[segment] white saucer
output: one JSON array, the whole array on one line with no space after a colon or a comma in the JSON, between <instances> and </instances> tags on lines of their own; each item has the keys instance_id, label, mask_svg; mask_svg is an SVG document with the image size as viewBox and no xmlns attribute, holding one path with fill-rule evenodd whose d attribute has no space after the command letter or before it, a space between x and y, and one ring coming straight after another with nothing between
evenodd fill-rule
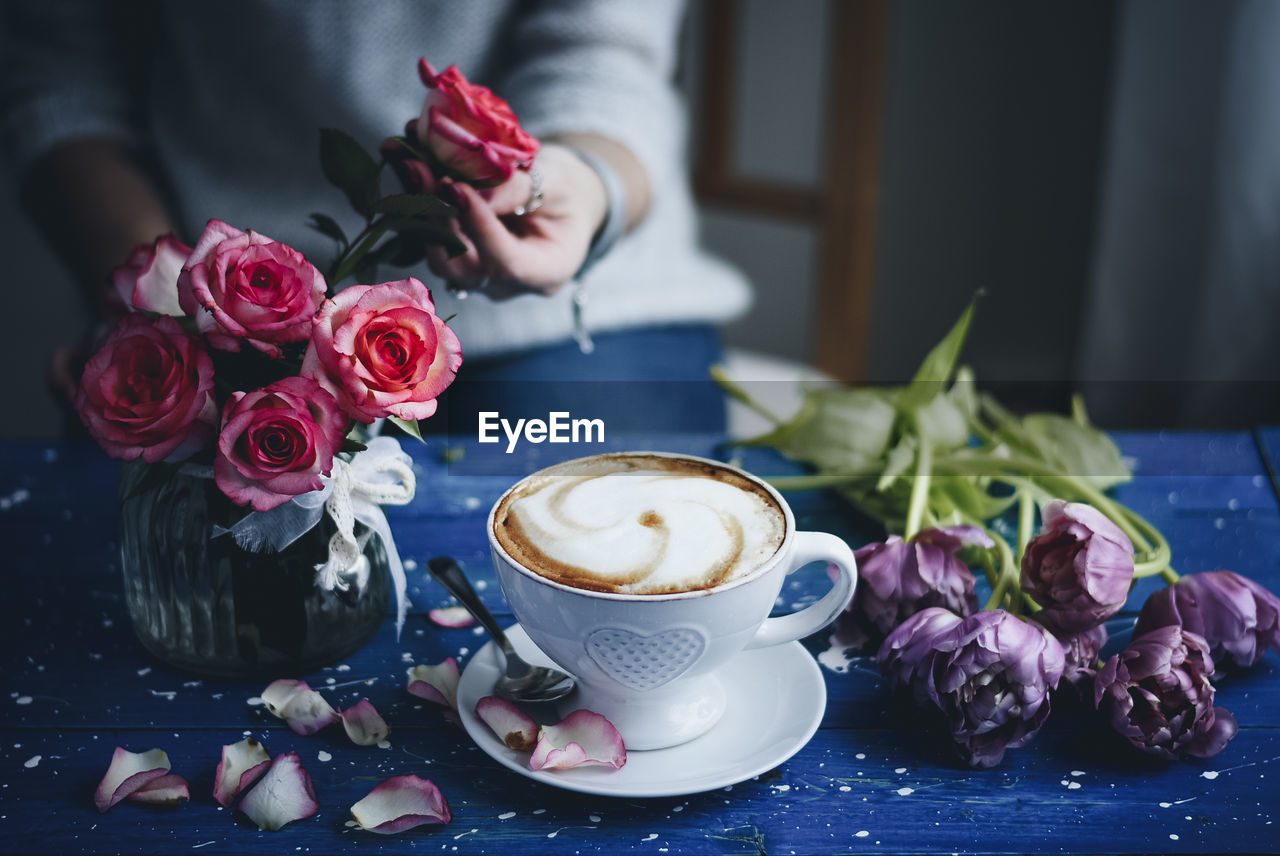
<instances>
[{"instance_id":1,"label":"white saucer","mask_svg":"<svg viewBox=\"0 0 1280 856\"><path fill-rule=\"evenodd\" d=\"M721 721L708 733L689 742L665 749L629 752L626 765L616 771L594 765L559 771L529 771L528 754L509 750L475 714L475 703L491 693L499 672L496 644L490 642L471 659L461 676L457 697L460 719L477 746L501 764L530 779L572 791L618 797L672 797L707 791L744 781L780 765L803 747L817 730L826 705L826 687L820 668L810 653L798 642L744 652L723 667L720 677L727 693L727 709ZM520 656L537 665L552 665L517 624L506 632Z\"/></svg>"}]
</instances>

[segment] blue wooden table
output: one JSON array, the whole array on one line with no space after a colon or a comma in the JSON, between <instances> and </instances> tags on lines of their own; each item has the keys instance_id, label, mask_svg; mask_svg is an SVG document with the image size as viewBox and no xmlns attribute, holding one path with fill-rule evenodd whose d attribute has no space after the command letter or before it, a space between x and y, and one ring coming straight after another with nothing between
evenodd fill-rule
<instances>
[{"instance_id":1,"label":"blue wooden table","mask_svg":"<svg viewBox=\"0 0 1280 856\"><path fill-rule=\"evenodd\" d=\"M648 800L584 796L532 782L497 765L433 707L405 693L405 667L455 656L464 664L486 641L476 630L439 630L425 615L450 599L424 572L425 559L442 553L457 556L493 611L511 621L488 560L484 523L488 507L514 476L575 452L525 445L514 460L487 458L474 446L455 464L443 464L438 445L412 449L420 470L417 500L388 512L409 572L413 609L399 641L389 620L373 643L341 664L304 677L341 706L367 695L393 727L389 748L356 748L338 730L301 738L250 701L264 686L193 678L153 662L134 641L121 596L113 465L93 446L0 444L0 543L4 544L0 625L0 853L611 853L679 854L1276 852L1280 847L1280 678L1274 653L1252 671L1221 682L1218 698L1242 724L1239 735L1220 756L1205 762L1155 763L1121 752L1085 707L1062 703L1031 747L1011 751L997 770L963 770L904 720L868 658L843 662L822 633L805 642L822 663L829 697L821 728L807 746L778 769L715 792ZM1231 568L1280 591L1280 524L1274 475L1280 460L1280 430L1233 434L1123 434L1117 438L1139 474L1117 494L1169 535L1179 571ZM322 808L316 816L268 834L209 798L220 746L253 734L277 754L296 749L310 773ZM454 822L386 838L349 827L347 808L383 778L408 772L434 780L452 805ZM101 816L90 800L117 744L135 751L162 747L192 786L192 802L174 809L121 805ZM835 531L857 546L881 535L830 494L792 494L800 527ZM609 445L724 455L712 437L612 437ZM767 451L742 452L743 464L764 475L792 474L796 468ZM803 572L784 591L784 600L802 601L819 582ZM1143 582L1130 600L1128 618L1156 583Z\"/></svg>"}]
</instances>

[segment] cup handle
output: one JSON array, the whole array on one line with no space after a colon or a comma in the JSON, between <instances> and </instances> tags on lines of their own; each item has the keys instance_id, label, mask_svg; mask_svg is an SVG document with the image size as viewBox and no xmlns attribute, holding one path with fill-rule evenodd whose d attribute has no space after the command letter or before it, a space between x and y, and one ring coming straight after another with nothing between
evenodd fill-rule
<instances>
[{"instance_id":1,"label":"cup handle","mask_svg":"<svg viewBox=\"0 0 1280 856\"><path fill-rule=\"evenodd\" d=\"M826 561L837 565L839 573L831 590L818 601L795 613L766 619L746 648L759 648L772 646L796 640L816 632L831 622L848 604L853 596L857 581L856 562L852 551L844 541L831 534L819 532L797 532L788 574L813 561Z\"/></svg>"}]
</instances>

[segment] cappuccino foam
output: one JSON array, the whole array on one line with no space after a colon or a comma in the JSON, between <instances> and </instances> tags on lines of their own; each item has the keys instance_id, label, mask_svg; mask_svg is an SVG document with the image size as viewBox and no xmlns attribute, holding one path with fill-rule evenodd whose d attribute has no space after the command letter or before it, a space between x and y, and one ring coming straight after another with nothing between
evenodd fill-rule
<instances>
[{"instance_id":1,"label":"cappuccino foam","mask_svg":"<svg viewBox=\"0 0 1280 856\"><path fill-rule=\"evenodd\" d=\"M766 563L781 547L785 533L785 516L765 490L737 473L697 461L649 455L603 455L551 468L526 480L504 499L494 516L495 535L509 555L539 575L581 589L632 594L656 594L712 588L746 574Z\"/></svg>"}]
</instances>

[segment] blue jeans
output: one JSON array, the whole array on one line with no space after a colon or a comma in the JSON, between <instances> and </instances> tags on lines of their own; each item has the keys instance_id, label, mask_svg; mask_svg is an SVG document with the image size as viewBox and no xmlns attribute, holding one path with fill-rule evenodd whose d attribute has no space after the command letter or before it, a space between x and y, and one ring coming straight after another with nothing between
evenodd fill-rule
<instances>
[{"instance_id":1,"label":"blue jeans","mask_svg":"<svg viewBox=\"0 0 1280 856\"><path fill-rule=\"evenodd\" d=\"M496 411L505 419L526 418L546 419L551 412L564 411L574 418L603 419L611 432L694 432L723 433L726 425L724 396L709 376L709 368L722 359L717 331L709 325L685 325L637 329L594 336L595 351L584 355L574 341L504 357L464 361L454 384L441 396L439 414L422 425L427 432L446 430L453 436L475 436L480 411Z\"/></svg>"}]
</instances>

